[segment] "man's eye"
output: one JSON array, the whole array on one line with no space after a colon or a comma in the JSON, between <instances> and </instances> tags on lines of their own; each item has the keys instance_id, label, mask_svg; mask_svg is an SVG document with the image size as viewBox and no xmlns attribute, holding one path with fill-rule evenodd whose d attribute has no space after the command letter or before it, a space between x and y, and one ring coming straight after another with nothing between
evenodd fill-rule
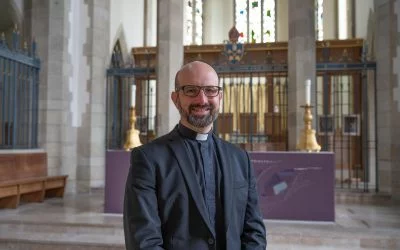
<instances>
[{"instance_id":1,"label":"man's eye","mask_svg":"<svg viewBox=\"0 0 400 250\"><path fill-rule=\"evenodd\" d=\"M219 90L216 88L209 87L211 88L206 88L203 90L207 93L212 94L214 94Z\"/></svg>"},{"instance_id":2,"label":"man's eye","mask_svg":"<svg viewBox=\"0 0 400 250\"><path fill-rule=\"evenodd\" d=\"M188 94L193 94L197 92L196 88L185 88L185 93Z\"/></svg>"}]
</instances>

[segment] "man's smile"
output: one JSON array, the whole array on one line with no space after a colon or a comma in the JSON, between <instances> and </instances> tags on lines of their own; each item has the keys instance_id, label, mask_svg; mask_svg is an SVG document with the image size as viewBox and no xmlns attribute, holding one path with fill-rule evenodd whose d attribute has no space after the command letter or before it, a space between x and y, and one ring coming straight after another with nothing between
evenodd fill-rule
<instances>
[{"instance_id":1,"label":"man's smile","mask_svg":"<svg viewBox=\"0 0 400 250\"><path fill-rule=\"evenodd\" d=\"M200 114L198 115L207 114L210 112L211 108L211 106L209 105L198 105L190 107L190 112L194 114Z\"/></svg>"}]
</instances>

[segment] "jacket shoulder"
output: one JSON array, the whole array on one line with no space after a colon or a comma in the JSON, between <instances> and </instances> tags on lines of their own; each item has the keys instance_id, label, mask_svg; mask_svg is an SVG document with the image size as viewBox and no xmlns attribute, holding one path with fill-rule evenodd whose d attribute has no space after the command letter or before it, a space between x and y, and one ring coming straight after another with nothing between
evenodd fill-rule
<instances>
[{"instance_id":1,"label":"jacket shoulder","mask_svg":"<svg viewBox=\"0 0 400 250\"><path fill-rule=\"evenodd\" d=\"M166 147L167 145L174 135L173 132L171 132L167 134L157 138L147 143L133 149L133 150L137 150L147 152L154 152L154 150L158 150L164 148L166 149L168 147Z\"/></svg>"}]
</instances>

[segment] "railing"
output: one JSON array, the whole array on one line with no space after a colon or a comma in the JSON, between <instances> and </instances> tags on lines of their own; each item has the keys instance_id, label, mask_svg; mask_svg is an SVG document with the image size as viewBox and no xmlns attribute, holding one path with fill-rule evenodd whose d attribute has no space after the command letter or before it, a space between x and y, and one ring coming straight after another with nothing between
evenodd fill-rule
<instances>
[{"instance_id":1,"label":"railing","mask_svg":"<svg viewBox=\"0 0 400 250\"><path fill-rule=\"evenodd\" d=\"M8 46L3 33L0 39L0 149L25 149L38 147L38 101L39 81L40 61L36 56L36 43L32 42L29 50L26 42L21 49L20 42L20 36L17 31L13 31L11 41L11 46Z\"/></svg>"}]
</instances>

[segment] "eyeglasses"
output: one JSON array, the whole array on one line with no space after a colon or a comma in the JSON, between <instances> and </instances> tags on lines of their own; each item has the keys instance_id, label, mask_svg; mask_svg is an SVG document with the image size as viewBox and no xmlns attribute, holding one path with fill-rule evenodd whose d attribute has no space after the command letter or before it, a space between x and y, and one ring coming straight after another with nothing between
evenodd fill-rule
<instances>
[{"instance_id":1,"label":"eyeglasses","mask_svg":"<svg viewBox=\"0 0 400 250\"><path fill-rule=\"evenodd\" d=\"M197 97L200 92L200 90L203 90L204 94L208 97L213 97L217 96L222 89L221 87L217 86L202 86L190 85L187 85L183 86L176 88L176 91L182 90L184 95L190 97Z\"/></svg>"}]
</instances>

